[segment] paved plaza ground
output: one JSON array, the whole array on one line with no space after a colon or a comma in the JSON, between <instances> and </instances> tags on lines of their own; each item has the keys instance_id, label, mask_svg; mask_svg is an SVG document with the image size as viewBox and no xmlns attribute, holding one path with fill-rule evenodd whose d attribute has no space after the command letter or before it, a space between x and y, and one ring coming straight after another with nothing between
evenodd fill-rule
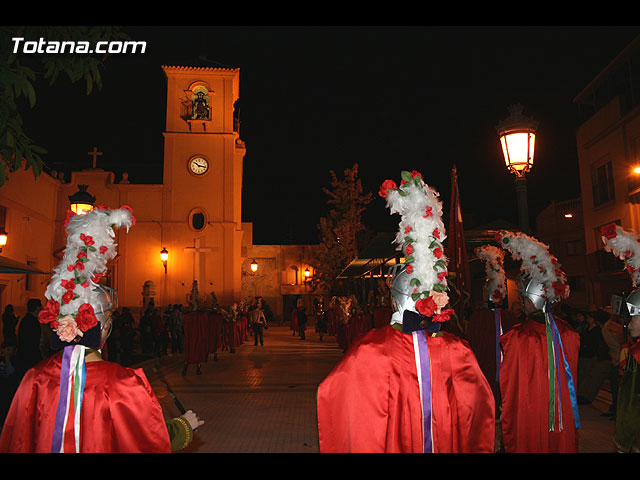
<instances>
[{"instance_id":1,"label":"paved plaza ground","mask_svg":"<svg viewBox=\"0 0 640 480\"><path fill-rule=\"evenodd\" d=\"M316 397L317 387L343 355L334 338L325 336L322 343L315 332L309 330L306 341L293 336L289 327L274 326L265 331L264 346L254 346L252 337L232 353L225 351L219 353L217 362L212 357L202 365L202 375L196 375L195 365L190 366L186 376L182 376L183 356L178 354L143 361L136 366L144 368L167 416L179 416L178 411L161 377L165 379L181 403L198 414L206 423L197 430L193 443L182 453L319 453L317 428ZM615 422L600 415L607 410L611 400L610 392L604 387L592 405L580 405L582 428L580 435L580 453L614 453L612 440L615 430Z\"/></svg>"}]
</instances>

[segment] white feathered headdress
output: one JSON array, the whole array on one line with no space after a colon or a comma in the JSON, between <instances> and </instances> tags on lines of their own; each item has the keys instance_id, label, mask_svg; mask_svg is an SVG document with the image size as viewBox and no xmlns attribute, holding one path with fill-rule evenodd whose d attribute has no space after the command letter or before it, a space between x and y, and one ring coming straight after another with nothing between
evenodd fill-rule
<instances>
[{"instance_id":1,"label":"white feathered headdress","mask_svg":"<svg viewBox=\"0 0 640 480\"><path fill-rule=\"evenodd\" d=\"M640 239L633 231L629 231L614 223L611 223L601 228L600 232L605 246L605 250L611 252L625 263L625 269L630 276L634 287L640 286Z\"/></svg>"},{"instance_id":2,"label":"white feathered headdress","mask_svg":"<svg viewBox=\"0 0 640 480\"><path fill-rule=\"evenodd\" d=\"M505 251L498 247L491 245L484 245L475 249L474 251L477 257L483 261L485 265L486 276L485 301L490 301L496 304L501 304L506 296L506 275L504 269L504 259Z\"/></svg>"},{"instance_id":3,"label":"white feathered headdress","mask_svg":"<svg viewBox=\"0 0 640 480\"><path fill-rule=\"evenodd\" d=\"M94 288L107 270L107 262L116 256L114 227L126 227L128 231L135 222L131 207L123 205L120 209L110 210L101 206L83 215L76 215L69 211L65 223L67 234L67 243L62 260L56 269L44 294L48 301L39 315L39 322L49 324L60 337L62 327L66 327L66 331L74 330L78 337L82 337L85 332L94 327L97 323L93 305L96 293ZM69 339L69 332L64 334Z\"/></svg>"},{"instance_id":4,"label":"white feathered headdress","mask_svg":"<svg viewBox=\"0 0 640 480\"><path fill-rule=\"evenodd\" d=\"M526 275L539 281L544 287L546 300L552 303L568 297L570 291L565 274L561 269L556 258L549 251L549 247L534 238L522 233L515 233L507 231L501 231L495 236L500 245L510 252L515 259L522 261L521 269Z\"/></svg>"},{"instance_id":5,"label":"white feathered headdress","mask_svg":"<svg viewBox=\"0 0 640 480\"><path fill-rule=\"evenodd\" d=\"M442 204L439 199L439 194L424 182L421 174L415 171L402 171L401 176L402 180L399 188L393 180L384 181L378 193L385 198L391 214L397 213L401 215L398 232L395 239L399 250L404 250L406 271L410 276L410 284L413 288L411 296L419 313L431 317L436 321L446 321L452 310L442 310L448 304L447 285L447 260L442 243L446 238L444 225L442 221Z\"/></svg>"}]
</instances>

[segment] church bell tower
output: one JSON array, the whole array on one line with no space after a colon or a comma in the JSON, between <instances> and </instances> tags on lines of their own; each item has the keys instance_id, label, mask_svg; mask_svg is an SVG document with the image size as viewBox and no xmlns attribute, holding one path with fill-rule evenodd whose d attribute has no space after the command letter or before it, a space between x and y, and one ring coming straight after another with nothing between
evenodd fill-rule
<instances>
[{"instance_id":1,"label":"church bell tower","mask_svg":"<svg viewBox=\"0 0 640 480\"><path fill-rule=\"evenodd\" d=\"M241 211L244 144L239 135L239 124L236 114L236 103L239 98L239 69L183 66L162 66L167 82L166 126L164 133L164 153L162 209L162 234L171 259L167 273L167 298L175 298L177 303L185 303L185 292L190 290L195 279L200 296L209 296L214 291L219 303L228 305L241 299L242 231Z\"/></svg>"}]
</instances>

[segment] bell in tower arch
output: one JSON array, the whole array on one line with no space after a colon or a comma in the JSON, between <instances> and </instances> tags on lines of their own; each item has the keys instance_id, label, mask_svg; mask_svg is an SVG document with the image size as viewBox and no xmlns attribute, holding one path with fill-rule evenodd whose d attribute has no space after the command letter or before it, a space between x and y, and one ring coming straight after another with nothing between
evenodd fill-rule
<instances>
[{"instance_id":1,"label":"bell in tower arch","mask_svg":"<svg viewBox=\"0 0 640 480\"><path fill-rule=\"evenodd\" d=\"M192 100L192 120L209 120L209 114L208 95L203 91L199 89Z\"/></svg>"}]
</instances>

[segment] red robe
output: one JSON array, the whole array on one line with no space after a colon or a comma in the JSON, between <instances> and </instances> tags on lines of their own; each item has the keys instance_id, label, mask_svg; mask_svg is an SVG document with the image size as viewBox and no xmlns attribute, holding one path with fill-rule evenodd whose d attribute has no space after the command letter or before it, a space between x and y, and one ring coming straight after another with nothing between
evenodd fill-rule
<instances>
[{"instance_id":1,"label":"red robe","mask_svg":"<svg viewBox=\"0 0 640 480\"><path fill-rule=\"evenodd\" d=\"M317 397L317 408L320 451L324 453L413 453L423 452L423 426L422 407L412 334L406 334L389 325L369 332L352 345L340 362L319 385ZM434 453L459 452L494 452L494 400L491 390L467 344L451 334L444 333L437 338L426 335L428 348L432 382L432 427L433 449Z\"/></svg>"},{"instance_id":2,"label":"red robe","mask_svg":"<svg viewBox=\"0 0 640 480\"><path fill-rule=\"evenodd\" d=\"M171 453L169 436L161 407L142 369L130 369L108 361L86 362L86 382L84 391L80 424L80 453ZM54 426L59 395L60 372L62 355L54 354L41 362L26 373L14 397L0 437L0 452L23 453L47 453L51 451Z\"/></svg>"},{"instance_id":3,"label":"red robe","mask_svg":"<svg viewBox=\"0 0 640 480\"><path fill-rule=\"evenodd\" d=\"M494 311L487 308L482 308L474 311L470 317L465 333L465 337L474 353L480 367L492 388L496 402L496 414L499 415L500 405L500 395L499 382L496 375L498 361L496 349L496 329ZM506 333L517 323L517 319L511 310L504 309L499 309L500 319L502 327L502 334Z\"/></svg>"},{"instance_id":4,"label":"red robe","mask_svg":"<svg viewBox=\"0 0 640 480\"><path fill-rule=\"evenodd\" d=\"M502 398L502 428L505 453L578 453L578 432L575 425L568 385L564 365L559 367L563 431L558 430L558 421L555 422L556 431L549 431L549 382L546 331L545 325L528 319L501 337L504 353L504 359L500 373L500 382ZM559 319L555 319L575 386L580 336L565 322ZM556 386L555 417L559 417Z\"/></svg>"},{"instance_id":5,"label":"red robe","mask_svg":"<svg viewBox=\"0 0 640 480\"><path fill-rule=\"evenodd\" d=\"M222 338L223 334L222 330L223 326L223 319L221 315L216 312L212 312L208 314L207 321L208 326L207 329L207 353L217 354L218 349L222 348Z\"/></svg>"},{"instance_id":6,"label":"red robe","mask_svg":"<svg viewBox=\"0 0 640 480\"><path fill-rule=\"evenodd\" d=\"M196 364L205 362L209 353L211 352L212 336L211 332L213 323L209 321L209 314L206 312L193 311L185 314L183 319L184 339L184 362L190 364Z\"/></svg>"}]
</instances>

